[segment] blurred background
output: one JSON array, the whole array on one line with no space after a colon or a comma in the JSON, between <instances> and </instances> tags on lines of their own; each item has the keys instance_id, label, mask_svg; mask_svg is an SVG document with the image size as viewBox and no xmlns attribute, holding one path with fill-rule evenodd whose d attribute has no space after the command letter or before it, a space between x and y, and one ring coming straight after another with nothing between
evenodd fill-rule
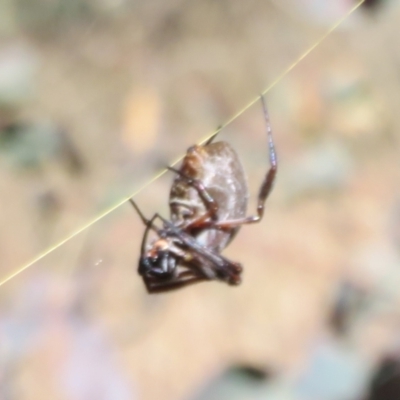
<instances>
[{"instance_id":1,"label":"blurred background","mask_svg":"<svg viewBox=\"0 0 400 400\"><path fill-rule=\"evenodd\" d=\"M400 8L396 0L367 1L266 95L279 161L279 174L262 223L244 227L223 255L244 264L243 284L235 288L216 282L204 283L175 292L149 297L136 271L143 225L127 203L0 287L0 399L57 399L76 400L141 399L400 400L400 193L399 188L400 76ZM141 186L190 146L211 133L257 96L357 3L350 0L151 0L2 0L0 8L0 280ZM258 102L222 131L219 138L229 141L238 151L248 176L251 198L248 214L254 213L258 188L268 166L264 119ZM135 197L146 216L158 211L168 217L168 195L172 177L167 173Z\"/></svg>"}]
</instances>

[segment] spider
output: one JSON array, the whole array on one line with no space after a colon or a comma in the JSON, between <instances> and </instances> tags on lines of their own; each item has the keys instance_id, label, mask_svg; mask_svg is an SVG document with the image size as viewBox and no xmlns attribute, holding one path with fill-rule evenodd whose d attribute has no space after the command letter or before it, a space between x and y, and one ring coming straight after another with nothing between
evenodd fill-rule
<instances>
[{"instance_id":1,"label":"spider","mask_svg":"<svg viewBox=\"0 0 400 400\"><path fill-rule=\"evenodd\" d=\"M248 191L245 173L237 154L227 142L213 142L216 134L203 145L195 145L189 148L179 169L168 167L176 175L171 188L169 199L171 219L167 220L157 213L151 219L147 219L134 201L129 199L146 228L142 240L138 270L149 293L158 293L181 288L198 282L210 280L219 280L231 285L240 285L242 268L241 264L230 260L221 255L221 251L231 242L242 225L260 222L263 216L265 202L272 189L277 170L277 159L267 110L263 96L261 96L263 110L266 123L270 165L259 190L256 215L246 216L248 197ZM156 238L148 241L149 230L155 232ZM156 219L161 222L162 228L156 225Z\"/></svg>"}]
</instances>

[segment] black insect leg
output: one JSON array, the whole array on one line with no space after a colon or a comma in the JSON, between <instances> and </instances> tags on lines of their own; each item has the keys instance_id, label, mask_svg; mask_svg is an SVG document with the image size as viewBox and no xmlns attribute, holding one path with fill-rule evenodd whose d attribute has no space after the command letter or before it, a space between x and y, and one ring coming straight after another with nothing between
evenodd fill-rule
<instances>
[{"instance_id":1,"label":"black insect leg","mask_svg":"<svg viewBox=\"0 0 400 400\"><path fill-rule=\"evenodd\" d=\"M202 268L191 263L191 267L187 264L181 265L191 269L181 272L175 277L170 280L162 281L156 278L147 276L142 276L148 293L161 293L178 289L197 283L209 280L213 280L216 279L224 281L231 285L239 285L241 282L240 273L242 269L240 264L231 262L225 259L227 261L223 269L218 268L214 270L216 277L208 277L202 272Z\"/></svg>"},{"instance_id":2,"label":"black insect leg","mask_svg":"<svg viewBox=\"0 0 400 400\"><path fill-rule=\"evenodd\" d=\"M134 201L130 200L143 222L147 227L142 241L141 258L143 258L145 251L145 244L147 240L147 234L150 229L155 230L159 236L165 235L176 238L186 249L177 254L182 260L181 266L187 269L176 276L170 279L163 281L156 277L149 276L144 273L142 275L148 291L152 293L167 291L177 289L200 281L218 279L226 282L232 285L237 285L241 282L240 275L242 271L241 265L225 258L218 253L202 246L192 237L183 230L175 226L157 213L149 221L142 213ZM160 219L165 227L161 230L156 228L153 223L156 218Z\"/></svg>"},{"instance_id":3,"label":"black insect leg","mask_svg":"<svg viewBox=\"0 0 400 400\"><path fill-rule=\"evenodd\" d=\"M243 270L243 268L241 264L237 262L232 261L226 258L221 255L219 255L220 257L224 262L227 267L229 267L230 270L235 272L235 274L240 274Z\"/></svg>"},{"instance_id":4,"label":"black insect leg","mask_svg":"<svg viewBox=\"0 0 400 400\"><path fill-rule=\"evenodd\" d=\"M241 283L241 278L242 266L238 263L230 261L218 253L204 248L199 250L200 249L191 248L188 252L193 259L189 262L183 263L181 265L200 273L209 280L218 280L223 281L231 285L237 285Z\"/></svg>"},{"instance_id":5,"label":"black insect leg","mask_svg":"<svg viewBox=\"0 0 400 400\"><path fill-rule=\"evenodd\" d=\"M153 222L156 217L156 215L153 216L150 220L146 218L138 206L133 200L134 199L129 199L129 201L135 209L137 213L141 219L144 225L149 228L158 231L156 230L158 229L153 226Z\"/></svg>"},{"instance_id":6,"label":"black insect leg","mask_svg":"<svg viewBox=\"0 0 400 400\"><path fill-rule=\"evenodd\" d=\"M161 216L157 213L155 213L151 219L147 219L141 211L136 203L131 199L129 199L129 201L133 206L137 212L143 223L149 229L151 229L156 232L159 236L163 236L163 230L162 230L158 228L153 224L154 220L158 218L159 219L163 222L167 221Z\"/></svg>"},{"instance_id":7,"label":"black insect leg","mask_svg":"<svg viewBox=\"0 0 400 400\"><path fill-rule=\"evenodd\" d=\"M157 214L154 215L150 220L146 218L137 205L131 198L130 202L136 210L142 221L146 227L145 231L143 235L141 246L141 251L140 260L142 260L144 256L145 252L145 250L148 234L150 229L152 229L158 233L159 235L159 231L153 224L154 221L157 216ZM140 271L140 267L139 267L139 273Z\"/></svg>"},{"instance_id":8,"label":"black insect leg","mask_svg":"<svg viewBox=\"0 0 400 400\"><path fill-rule=\"evenodd\" d=\"M190 285L208 280L206 277L197 275L192 271L184 271L179 273L177 277L172 280L161 282L158 280L147 277L144 277L144 281L147 291L152 294L157 293L161 293L179 289Z\"/></svg>"},{"instance_id":9,"label":"black insect leg","mask_svg":"<svg viewBox=\"0 0 400 400\"><path fill-rule=\"evenodd\" d=\"M181 260L180 265L185 268L192 271L196 276L200 276L208 280L218 279L226 282L232 285L238 285L240 282L240 275L242 271L242 267L239 263L233 262L212 250L199 244L193 237L183 230L175 226L169 221L165 219L158 214L155 215L163 222L164 226L163 232L170 237L174 237L177 241L175 251L180 250L175 253Z\"/></svg>"}]
</instances>

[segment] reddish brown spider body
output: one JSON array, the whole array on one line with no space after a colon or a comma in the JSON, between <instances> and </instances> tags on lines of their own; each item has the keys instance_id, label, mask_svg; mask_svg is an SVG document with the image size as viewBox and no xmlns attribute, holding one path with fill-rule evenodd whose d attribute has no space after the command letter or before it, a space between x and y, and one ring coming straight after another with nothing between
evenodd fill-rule
<instances>
[{"instance_id":1,"label":"reddish brown spider body","mask_svg":"<svg viewBox=\"0 0 400 400\"><path fill-rule=\"evenodd\" d=\"M146 219L135 203L131 201L146 227L142 242L138 272L142 277L149 293L162 292L179 288L198 282L208 280L220 280L232 285L238 285L241 281L242 268L240 264L226 259L220 253L233 239L241 225L258 222L262 219L265 201L271 191L277 168L277 161L267 112L263 99L261 97L267 126L269 156L271 165L261 185L258 198L257 215L246 217L248 191L244 170L236 153L227 142L210 143L214 137L205 144L190 147L179 169L168 168L177 174L171 188L169 201L171 213L170 222L156 213L151 220ZM158 236L148 243L148 234L151 229ZM164 226L160 229L154 222L158 218Z\"/></svg>"}]
</instances>

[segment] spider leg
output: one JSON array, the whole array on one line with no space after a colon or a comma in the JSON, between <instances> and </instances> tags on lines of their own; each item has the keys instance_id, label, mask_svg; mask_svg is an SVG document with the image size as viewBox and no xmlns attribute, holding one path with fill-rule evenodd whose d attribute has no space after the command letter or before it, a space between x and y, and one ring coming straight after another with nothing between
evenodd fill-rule
<instances>
[{"instance_id":1,"label":"spider leg","mask_svg":"<svg viewBox=\"0 0 400 400\"><path fill-rule=\"evenodd\" d=\"M238 263L230 261L214 251L203 251L203 249L199 251L195 249L191 249L190 255L192 256L192 260L181 265L192 270L198 271L209 280L220 280L232 285L237 285L241 283L240 275L242 271L242 266Z\"/></svg>"},{"instance_id":2,"label":"spider leg","mask_svg":"<svg viewBox=\"0 0 400 400\"><path fill-rule=\"evenodd\" d=\"M223 126L221 125L219 126L218 126L217 130L204 144L204 146L206 146L212 143L213 141L220 132L222 130Z\"/></svg>"},{"instance_id":3,"label":"spider leg","mask_svg":"<svg viewBox=\"0 0 400 400\"><path fill-rule=\"evenodd\" d=\"M199 244L193 237L181 229L177 228L170 222L160 217L164 223L165 229L170 235L175 237L179 242L175 243L179 248L179 253L175 253L183 261L181 265L187 268L199 271L209 279L218 279L233 285L236 285L240 283L240 274L242 271L242 267L239 263L231 261L215 251Z\"/></svg>"},{"instance_id":4,"label":"spider leg","mask_svg":"<svg viewBox=\"0 0 400 400\"><path fill-rule=\"evenodd\" d=\"M269 154L270 167L261 185L258 196L257 213L256 215L225 221L203 221L199 227L203 228L212 227L223 229L229 229L244 224L255 223L260 222L264 214L265 202L272 190L278 167L277 157L272 135L272 131L268 113L264 98L262 95L261 99L266 123L267 127L267 131Z\"/></svg>"},{"instance_id":5,"label":"spider leg","mask_svg":"<svg viewBox=\"0 0 400 400\"><path fill-rule=\"evenodd\" d=\"M171 171L175 173L185 180L187 184L193 187L198 193L204 203L207 210L205 214L198 219L204 221L210 218L214 220L217 220L218 204L209 193L201 181L197 179L191 178L186 175L179 170L169 166L167 168ZM192 222L188 225L190 226L198 221L196 220Z\"/></svg>"},{"instance_id":6,"label":"spider leg","mask_svg":"<svg viewBox=\"0 0 400 400\"><path fill-rule=\"evenodd\" d=\"M146 218L136 203L131 197L129 200L129 201L135 209L137 213L141 219L144 225L151 228L155 229L152 225L153 220L155 219L155 216L151 219L150 220Z\"/></svg>"},{"instance_id":7,"label":"spider leg","mask_svg":"<svg viewBox=\"0 0 400 400\"><path fill-rule=\"evenodd\" d=\"M234 265L235 273L231 271L226 271L229 276L216 272L216 277L214 278L209 277L203 272L202 268L192 263L182 265L190 269L179 273L177 276L170 280L161 282L155 278L149 277L143 277L146 288L149 293L161 293L179 289L200 282L216 279L225 281L231 285L239 285L241 282L239 268L241 272L240 264L231 262L225 259L231 266Z\"/></svg>"},{"instance_id":8,"label":"spider leg","mask_svg":"<svg viewBox=\"0 0 400 400\"><path fill-rule=\"evenodd\" d=\"M137 212L145 226L146 226L145 232L144 232L141 244L141 258L144 257L147 240L148 234L150 229L154 230L159 236L160 234L160 230L153 225L153 223L157 216L157 214L154 215L150 220L146 218L137 205L132 199L129 200Z\"/></svg>"},{"instance_id":9,"label":"spider leg","mask_svg":"<svg viewBox=\"0 0 400 400\"><path fill-rule=\"evenodd\" d=\"M198 227L202 227L203 223L211 218L214 222L218 217L217 213L219 208L217 203L214 199L209 193L201 181L197 179L191 178L183 173L183 172L172 167L169 166L166 168L175 173L185 180L187 184L193 187L197 191L205 206L207 211L201 216L185 225L184 228L187 229ZM223 125L220 125L215 133L205 142L203 146L206 146L212 143L221 130Z\"/></svg>"},{"instance_id":10,"label":"spider leg","mask_svg":"<svg viewBox=\"0 0 400 400\"><path fill-rule=\"evenodd\" d=\"M152 294L157 293L161 293L165 292L179 289L190 285L196 283L208 280L206 277L198 275L191 270L187 270L179 273L177 277L172 280L162 282L146 277L145 276L144 281L147 291Z\"/></svg>"},{"instance_id":11,"label":"spider leg","mask_svg":"<svg viewBox=\"0 0 400 400\"><path fill-rule=\"evenodd\" d=\"M207 279L216 279L216 278L237 284L236 276L242 272L242 268L240 264L229 260L217 252L198 243L195 238L180 228L176 227L169 221L158 214L155 214L154 218L158 218L163 222L164 226L163 233L176 239L175 246L169 250L173 252L183 261L183 266L197 270L199 270L209 278ZM207 269L216 272L218 276L211 276L203 271L207 270L203 265L207 265Z\"/></svg>"},{"instance_id":12,"label":"spider leg","mask_svg":"<svg viewBox=\"0 0 400 400\"><path fill-rule=\"evenodd\" d=\"M237 285L241 282L240 275L242 268L240 264L231 261L225 258L218 253L205 247L200 245L196 240L182 229L177 227L157 213L151 219L147 219L134 201L130 199L131 203L137 212L146 227L141 246L141 259L144 258L146 244L149 230L152 229L160 236L174 238L174 244L169 250L182 261L180 266L185 269L176 275L164 280L160 277L156 276L150 276L145 273L141 274L145 284L146 288L149 293L159 293L178 289L202 281L215 279L224 281L232 285ZM161 230L154 226L154 222L158 217L165 227ZM152 269L152 275L159 270ZM161 275L165 272L163 268Z\"/></svg>"},{"instance_id":13,"label":"spider leg","mask_svg":"<svg viewBox=\"0 0 400 400\"><path fill-rule=\"evenodd\" d=\"M267 128L268 144L269 151L270 169L265 177L260 189L258 197L258 204L257 208L258 220L249 222L256 222L262 219L264 212L264 208L266 200L271 192L276 175L278 166L276 153L275 146L273 141L272 130L268 113L265 101L263 96L261 96L262 105Z\"/></svg>"},{"instance_id":14,"label":"spider leg","mask_svg":"<svg viewBox=\"0 0 400 400\"><path fill-rule=\"evenodd\" d=\"M166 220L160 215L156 212L151 219L147 219L141 211L138 206L133 200L134 199L129 199L129 201L133 206L137 212L143 223L147 228L154 230L160 237L162 234L162 230L156 227L153 223L156 218L160 219L164 224Z\"/></svg>"}]
</instances>

